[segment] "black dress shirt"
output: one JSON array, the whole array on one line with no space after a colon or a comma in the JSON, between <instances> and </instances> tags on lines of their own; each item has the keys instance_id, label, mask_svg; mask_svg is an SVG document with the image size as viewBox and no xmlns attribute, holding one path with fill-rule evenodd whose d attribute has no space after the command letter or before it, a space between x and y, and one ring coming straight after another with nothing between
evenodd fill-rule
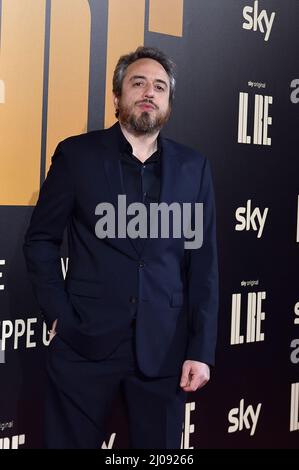
<instances>
[{"instance_id":1,"label":"black dress shirt","mask_svg":"<svg viewBox=\"0 0 299 470\"><path fill-rule=\"evenodd\" d=\"M142 202L146 204L159 201L160 191L161 170L160 168L162 148L160 135L158 137L157 142L158 146L157 151L152 154L146 161L142 162L136 157L133 154L133 150L131 144L129 143L120 129L119 132L119 142L121 165L123 182L125 193L129 195L134 202Z\"/></svg>"},{"instance_id":2,"label":"black dress shirt","mask_svg":"<svg viewBox=\"0 0 299 470\"><path fill-rule=\"evenodd\" d=\"M148 220L147 229L149 234L149 204L154 202L159 203L161 184L161 163L162 147L160 135L157 140L157 149L146 161L142 162L134 156L132 147L125 137L119 127L119 143L121 167L123 186L125 193L130 197L130 201L135 202L142 202L147 208ZM132 307L132 318L136 319L138 299L137 293L131 293L130 300ZM140 254L144 243L147 240L140 238L135 238L134 243ZM135 216L126 216L128 221Z\"/></svg>"}]
</instances>

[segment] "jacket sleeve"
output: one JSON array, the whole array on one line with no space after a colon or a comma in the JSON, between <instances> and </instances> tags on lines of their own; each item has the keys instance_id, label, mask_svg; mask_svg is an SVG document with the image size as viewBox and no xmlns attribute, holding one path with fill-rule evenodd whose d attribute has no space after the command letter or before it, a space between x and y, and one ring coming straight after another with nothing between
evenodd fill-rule
<instances>
[{"instance_id":1,"label":"jacket sleeve","mask_svg":"<svg viewBox=\"0 0 299 470\"><path fill-rule=\"evenodd\" d=\"M64 231L71 213L74 202L74 184L70 169L68 165L67 158L62 149L63 144L59 144L52 158L51 165L46 178L41 188L37 204L33 211L29 227L25 235L25 241L23 247L27 268L36 298L49 329L54 320L73 309L64 287L64 281L62 273L60 249Z\"/></svg>"},{"instance_id":2,"label":"jacket sleeve","mask_svg":"<svg viewBox=\"0 0 299 470\"><path fill-rule=\"evenodd\" d=\"M186 359L195 360L206 363L210 365L214 365L217 334L218 296L218 267L216 237L216 219L214 193L210 167L208 160L204 160L202 174L197 202L203 203L203 242L200 248L187 250L188 266L187 276L188 282L189 318L189 339Z\"/></svg>"}]
</instances>

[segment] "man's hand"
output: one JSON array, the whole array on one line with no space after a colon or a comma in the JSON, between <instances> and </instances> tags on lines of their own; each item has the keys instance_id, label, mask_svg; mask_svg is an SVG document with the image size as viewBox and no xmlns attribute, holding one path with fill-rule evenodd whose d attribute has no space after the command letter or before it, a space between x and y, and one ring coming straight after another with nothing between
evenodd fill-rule
<instances>
[{"instance_id":1,"label":"man's hand","mask_svg":"<svg viewBox=\"0 0 299 470\"><path fill-rule=\"evenodd\" d=\"M53 323L50 331L48 332L50 333L49 337L50 343L51 341L54 337L56 334L57 318Z\"/></svg>"},{"instance_id":2,"label":"man's hand","mask_svg":"<svg viewBox=\"0 0 299 470\"><path fill-rule=\"evenodd\" d=\"M182 389L186 392L193 392L202 387L209 381L210 377L210 369L208 365L204 363L197 361L190 360L186 360L183 364L180 385Z\"/></svg>"}]
</instances>

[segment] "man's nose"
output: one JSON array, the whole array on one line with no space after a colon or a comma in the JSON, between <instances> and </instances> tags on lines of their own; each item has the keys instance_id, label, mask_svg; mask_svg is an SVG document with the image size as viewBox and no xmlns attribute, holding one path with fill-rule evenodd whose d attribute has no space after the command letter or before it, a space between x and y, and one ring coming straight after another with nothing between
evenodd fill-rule
<instances>
[{"instance_id":1,"label":"man's nose","mask_svg":"<svg viewBox=\"0 0 299 470\"><path fill-rule=\"evenodd\" d=\"M148 83L144 91L144 96L148 98L153 98L154 96L154 85L150 83Z\"/></svg>"}]
</instances>

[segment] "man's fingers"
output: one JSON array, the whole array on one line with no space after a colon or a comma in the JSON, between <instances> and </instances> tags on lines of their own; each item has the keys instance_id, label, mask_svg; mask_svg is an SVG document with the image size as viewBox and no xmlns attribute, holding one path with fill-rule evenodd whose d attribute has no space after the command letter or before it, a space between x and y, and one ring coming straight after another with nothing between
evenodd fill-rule
<instances>
[{"instance_id":1,"label":"man's fingers","mask_svg":"<svg viewBox=\"0 0 299 470\"><path fill-rule=\"evenodd\" d=\"M208 378L204 377L194 376L193 375L190 382L183 385L181 385L182 389L186 392L193 392L201 388L208 382Z\"/></svg>"},{"instance_id":2,"label":"man's fingers","mask_svg":"<svg viewBox=\"0 0 299 470\"><path fill-rule=\"evenodd\" d=\"M182 387L184 391L189 392L196 391L199 385L199 380L197 379L193 376L185 385L185 386Z\"/></svg>"},{"instance_id":3,"label":"man's fingers","mask_svg":"<svg viewBox=\"0 0 299 470\"><path fill-rule=\"evenodd\" d=\"M182 370L182 373L181 377L180 384L181 387L185 387L185 386L189 385L190 381L190 367L186 364L185 363Z\"/></svg>"},{"instance_id":4,"label":"man's fingers","mask_svg":"<svg viewBox=\"0 0 299 470\"><path fill-rule=\"evenodd\" d=\"M186 360L183 365L182 369L182 373L180 383L181 388L186 392L193 392L202 387L209 381L210 375L210 370L208 365L204 363L198 361Z\"/></svg>"},{"instance_id":5,"label":"man's fingers","mask_svg":"<svg viewBox=\"0 0 299 470\"><path fill-rule=\"evenodd\" d=\"M51 341L56 334L57 319L53 321L52 326L50 331L49 329L49 337L50 343Z\"/></svg>"},{"instance_id":6,"label":"man's fingers","mask_svg":"<svg viewBox=\"0 0 299 470\"><path fill-rule=\"evenodd\" d=\"M180 385L182 387L187 386L187 385L189 381L189 379L187 375L183 375L181 378Z\"/></svg>"},{"instance_id":7,"label":"man's fingers","mask_svg":"<svg viewBox=\"0 0 299 470\"><path fill-rule=\"evenodd\" d=\"M50 343L56 334L56 332L55 331L51 331L49 337Z\"/></svg>"}]
</instances>

